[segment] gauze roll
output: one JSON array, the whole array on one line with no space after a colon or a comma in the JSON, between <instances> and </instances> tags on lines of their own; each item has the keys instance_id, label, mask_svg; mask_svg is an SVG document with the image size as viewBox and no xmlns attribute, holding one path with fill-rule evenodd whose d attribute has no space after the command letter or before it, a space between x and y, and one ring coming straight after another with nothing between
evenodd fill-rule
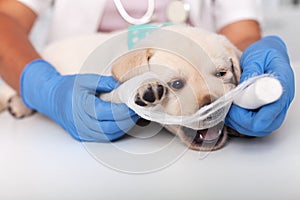
<instances>
[{"instance_id":1,"label":"gauze roll","mask_svg":"<svg viewBox=\"0 0 300 200\"><path fill-rule=\"evenodd\" d=\"M255 82L255 83L250 85L249 87L242 91L241 91L239 95L235 97L233 103L237 105L246 109L256 109L262 106L273 102L279 99L283 91L281 84L278 79L275 78L270 76L265 76L267 77L262 77Z\"/></svg>"}]
</instances>

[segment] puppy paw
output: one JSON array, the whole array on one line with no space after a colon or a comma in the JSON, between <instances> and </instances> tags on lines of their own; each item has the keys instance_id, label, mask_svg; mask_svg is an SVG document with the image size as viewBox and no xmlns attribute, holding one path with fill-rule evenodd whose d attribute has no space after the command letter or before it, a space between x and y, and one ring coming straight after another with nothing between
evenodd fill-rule
<instances>
[{"instance_id":1,"label":"puppy paw","mask_svg":"<svg viewBox=\"0 0 300 200\"><path fill-rule=\"evenodd\" d=\"M23 102L20 96L14 95L16 96L12 96L8 101L8 110L12 116L14 116L16 118L23 118L27 116L32 115L35 111L32 110L26 107Z\"/></svg>"},{"instance_id":2,"label":"puppy paw","mask_svg":"<svg viewBox=\"0 0 300 200\"><path fill-rule=\"evenodd\" d=\"M164 98L168 91L168 89L158 82L154 82L152 83L148 83L144 85L141 86L137 91L137 93L135 97L135 102L137 105L145 107L146 106L153 106L158 104L162 102Z\"/></svg>"}]
</instances>

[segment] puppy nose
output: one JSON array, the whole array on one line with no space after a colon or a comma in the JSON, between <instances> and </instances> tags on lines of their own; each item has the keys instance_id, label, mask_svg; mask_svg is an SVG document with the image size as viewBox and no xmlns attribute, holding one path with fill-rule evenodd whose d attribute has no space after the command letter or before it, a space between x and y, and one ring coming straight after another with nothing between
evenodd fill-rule
<instances>
[{"instance_id":1,"label":"puppy nose","mask_svg":"<svg viewBox=\"0 0 300 200\"><path fill-rule=\"evenodd\" d=\"M214 98L216 97L209 95L208 95L204 96L204 97L201 101L201 103L199 103L199 109L201 109L201 108L210 104L216 100L218 98Z\"/></svg>"}]
</instances>

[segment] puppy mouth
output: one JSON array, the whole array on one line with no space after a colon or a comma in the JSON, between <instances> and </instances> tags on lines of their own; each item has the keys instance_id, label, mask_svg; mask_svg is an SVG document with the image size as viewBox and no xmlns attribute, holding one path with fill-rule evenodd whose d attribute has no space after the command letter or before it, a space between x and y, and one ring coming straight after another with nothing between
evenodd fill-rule
<instances>
[{"instance_id":1,"label":"puppy mouth","mask_svg":"<svg viewBox=\"0 0 300 200\"><path fill-rule=\"evenodd\" d=\"M224 129L223 131L224 124L225 123L221 122L216 125L212 127L207 129L195 130L185 127L182 127L183 136L182 134L183 140L186 144L188 144L191 149L199 150L203 151L214 150L221 148L224 144L226 140L227 134L226 136Z\"/></svg>"}]
</instances>

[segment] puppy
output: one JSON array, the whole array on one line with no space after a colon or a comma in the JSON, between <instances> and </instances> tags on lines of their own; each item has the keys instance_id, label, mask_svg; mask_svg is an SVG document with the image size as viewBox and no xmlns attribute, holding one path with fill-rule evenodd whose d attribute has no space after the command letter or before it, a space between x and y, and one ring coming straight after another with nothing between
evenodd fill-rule
<instances>
[{"instance_id":1,"label":"puppy","mask_svg":"<svg viewBox=\"0 0 300 200\"><path fill-rule=\"evenodd\" d=\"M156 48L142 48L138 50L130 51L113 61L109 73L104 75L113 75L115 79L122 83L132 78L147 72L153 72L159 76L160 80L148 80L139 86L136 92L135 99L135 103L142 107L151 107L160 105L165 113L172 115L191 115L196 112L205 105L209 104L223 95L227 92L236 87L240 79L241 71L239 64L241 52L235 47L223 36L197 28L180 25L175 25L162 28L165 30L174 32L188 38L202 49L205 54L196 65L190 62L182 56L174 54L174 52ZM43 57L54 65L60 73L64 74L79 73L82 64L89 54L111 36L97 34L97 35L64 41L53 45L47 48L43 53ZM194 130L178 125L163 125L167 130L176 135L187 145L192 149L205 151L210 150L216 150L224 146L229 133L235 133L235 131L229 129L221 123L216 126L209 129L199 130ZM9 110L16 117L28 116L32 112L23 108L22 113L15 105L17 98L13 97L8 103ZM120 101L114 92L102 95L99 97L105 100L119 103ZM197 56L197 52L186 52L186 54ZM151 39L147 42L151 43ZM65 67L72 66L72 68Z\"/></svg>"}]
</instances>

